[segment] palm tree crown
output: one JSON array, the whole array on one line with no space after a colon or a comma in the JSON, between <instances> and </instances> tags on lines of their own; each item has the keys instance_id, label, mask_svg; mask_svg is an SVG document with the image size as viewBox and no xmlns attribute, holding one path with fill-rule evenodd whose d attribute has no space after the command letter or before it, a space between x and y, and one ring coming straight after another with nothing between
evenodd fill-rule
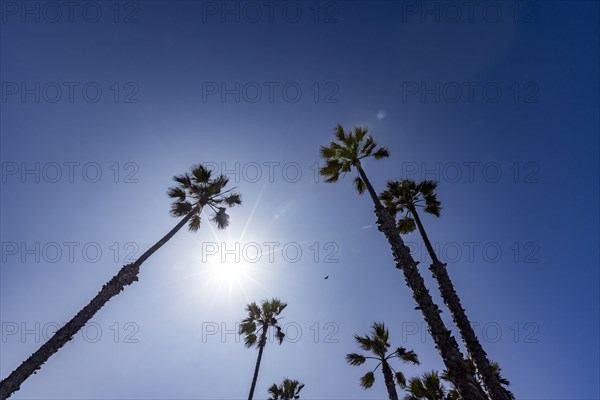
<instances>
[{"instance_id":1,"label":"palm tree crown","mask_svg":"<svg viewBox=\"0 0 600 400\"><path fill-rule=\"evenodd\" d=\"M408 383L405 388L408 393L404 398L404 400L448 400L453 399L442 384L439 376L436 371L422 373L422 376L410 378ZM456 395L454 391L452 395Z\"/></svg>"},{"instance_id":2,"label":"palm tree crown","mask_svg":"<svg viewBox=\"0 0 600 400\"><path fill-rule=\"evenodd\" d=\"M325 160L325 166L320 169L320 174L325 176L325 182L330 183L337 182L341 174L345 174L351 171L351 167L356 167L360 160L369 157L380 159L389 157L389 151L384 147L380 147L376 149L377 145L371 136L367 136L368 131L366 127L357 127L352 131L347 134L339 123L335 128L334 133L336 140L330 142L329 146L322 146L320 150L321 157ZM365 183L360 177L356 177L354 181L355 186L358 192L362 194L366 188Z\"/></svg>"},{"instance_id":3,"label":"palm tree crown","mask_svg":"<svg viewBox=\"0 0 600 400\"><path fill-rule=\"evenodd\" d=\"M361 386L366 389L372 387L375 381L374 372L382 364L388 365L388 360L394 358L398 358L404 362L415 364L419 364L418 356L413 351L409 351L402 347L398 348L388 355L388 351L390 347L389 338L389 331L383 322L374 322L372 325L371 336L367 335L364 336L354 335L356 341L364 351L371 352L374 356L365 356L360 354L354 353L347 354L346 359L350 365L359 366L366 362L367 359L374 359L380 362L373 370L366 373L361 379ZM406 379L401 371L394 371L397 383L402 387L406 384Z\"/></svg>"},{"instance_id":4,"label":"palm tree crown","mask_svg":"<svg viewBox=\"0 0 600 400\"><path fill-rule=\"evenodd\" d=\"M441 204L438 200L435 191L437 183L430 180L425 180L417 184L415 181L406 179L398 181L387 181L387 189L379 197L392 215L396 215L399 213L406 213L403 217L399 219L397 225L400 232L404 234L414 231L416 227L413 217L409 214L414 212L418 207L423 208L425 212L433 215L439 218L441 209Z\"/></svg>"},{"instance_id":5,"label":"palm tree crown","mask_svg":"<svg viewBox=\"0 0 600 400\"><path fill-rule=\"evenodd\" d=\"M495 361L490 361L489 363L492 371L499 383L502 387L504 394L508 400L514 400L515 398L513 393L506 388L506 386L510 386L510 381L504 378L501 373L502 371L500 365ZM467 358L465 361L471 375L472 375L477 379L476 371L476 366L474 362L471 358ZM452 388L448 393L448 400L460 400L461 398L456 388ZM450 379L446 370L444 370L441 375L441 379L442 379L452 384Z\"/></svg>"},{"instance_id":6,"label":"palm tree crown","mask_svg":"<svg viewBox=\"0 0 600 400\"><path fill-rule=\"evenodd\" d=\"M287 307L287 304L282 302L277 298L273 298L271 301L263 300L260 306L253 302L247 305L246 309L248 315L241 323L239 333L245 336L245 345L249 348L255 345L258 347L265 346L258 339L258 335L264 332L265 338L269 327L274 327L276 331L275 335L281 345L285 336L279 323L276 317Z\"/></svg>"},{"instance_id":7,"label":"palm tree crown","mask_svg":"<svg viewBox=\"0 0 600 400\"><path fill-rule=\"evenodd\" d=\"M303 389L305 385L296 380L292 380L285 378L283 383L279 385L274 384L267 390L271 396L268 400L296 400L300 398L299 392Z\"/></svg>"},{"instance_id":8,"label":"palm tree crown","mask_svg":"<svg viewBox=\"0 0 600 400\"><path fill-rule=\"evenodd\" d=\"M201 222L200 214L204 206L209 206L215 213L210 220L214 221L219 229L225 229L229 224L229 217L226 211L226 207L231 207L241 204L241 198L238 193L232 192L234 189L223 191L229 180L225 175L220 175L216 178L212 177L212 171L200 164L192 165L190 173L174 176L177 185L168 189L168 196L175 199L171 208L171 215L175 217L180 217L185 216L193 211L193 215L189 222L189 231L198 231Z\"/></svg>"}]
</instances>

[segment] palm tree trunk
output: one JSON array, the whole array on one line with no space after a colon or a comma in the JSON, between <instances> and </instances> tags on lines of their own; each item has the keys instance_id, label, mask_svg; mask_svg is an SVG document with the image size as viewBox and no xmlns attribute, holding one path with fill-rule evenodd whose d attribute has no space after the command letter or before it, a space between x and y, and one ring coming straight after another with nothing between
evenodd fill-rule
<instances>
[{"instance_id":1,"label":"palm tree trunk","mask_svg":"<svg viewBox=\"0 0 600 400\"><path fill-rule=\"evenodd\" d=\"M478 384L469 373L463 357L456 341L444 324L440 316L440 310L434 303L432 298L417 267L417 263L412 257L409 250L405 245L397 229L393 218L381 203L359 161L355 166L369 193L375 206L375 212L379 229L386 237L390 245L398 268L402 270L407 286L411 289L413 297L421 310L435 344L447 369L449 377L456 387L463 399L468 400L485 400Z\"/></svg>"},{"instance_id":2,"label":"palm tree trunk","mask_svg":"<svg viewBox=\"0 0 600 400\"><path fill-rule=\"evenodd\" d=\"M383 360L382 365L382 369L384 377L385 382L390 400L398 400L398 395L396 389L393 375L390 367L387 361Z\"/></svg>"},{"instance_id":3,"label":"palm tree trunk","mask_svg":"<svg viewBox=\"0 0 600 400\"><path fill-rule=\"evenodd\" d=\"M259 344L259 351L256 363L255 368L253 379L249 393L248 400L252 400L256 385L261 361L264 348L266 344L266 338L268 326L263 324L263 327Z\"/></svg>"},{"instance_id":4,"label":"palm tree trunk","mask_svg":"<svg viewBox=\"0 0 600 400\"><path fill-rule=\"evenodd\" d=\"M444 302L450 311L453 319L462 338L468 353L474 364L492 400L508 400L507 393L500 383L490 364L488 357L475 334L471 324L463 308L446 269L446 265L440 262L431 244L418 214L414 206L408 206L409 210L413 217L427 249L432 260L430 269L434 277L438 282L440 292Z\"/></svg>"},{"instance_id":5,"label":"palm tree trunk","mask_svg":"<svg viewBox=\"0 0 600 400\"><path fill-rule=\"evenodd\" d=\"M119 294L127 286L138 280L138 276L141 264L177 233L198 210L197 205L170 231L133 263L123 266L115 276L103 286L100 292L68 322L62 327L45 343L6 378L0 382L0 399L5 400L20 388L21 384L31 375L41 368L44 363L70 340L111 298Z\"/></svg>"}]
</instances>

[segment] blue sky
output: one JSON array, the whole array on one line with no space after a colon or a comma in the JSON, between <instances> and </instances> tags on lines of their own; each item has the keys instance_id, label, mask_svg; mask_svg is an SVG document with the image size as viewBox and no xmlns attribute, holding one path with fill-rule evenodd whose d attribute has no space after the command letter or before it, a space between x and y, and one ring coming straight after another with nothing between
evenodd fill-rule
<instances>
[{"instance_id":1,"label":"blue sky","mask_svg":"<svg viewBox=\"0 0 600 400\"><path fill-rule=\"evenodd\" d=\"M277 296L289 304L282 320L289 338L280 346L271 343L266 347L255 397L266 398L267 387L287 376L304 382L303 399L374 399L387 397L381 375L368 392L358 385L367 368L346 365L344 355L358 350L351 335L366 333L373 321L386 321L394 345L416 350L422 366L398 366L409 376L443 366L400 273L395 268L384 236L375 229L371 200L354 192L350 176L332 186L315 176L319 147L331 140L334 126L367 125L377 142L391 150L390 159L364 164L377 191L391 178L437 179L443 208L442 218L423 217L430 237L439 249L475 329L490 357L499 362L518 399L598 399L600 395L598 215L598 2L437 2L231 2L193 1L75 2L71 10L61 3L1 1L0 5L1 141L1 218L0 319L2 323L0 374L3 378L40 346L53 327L70 319L131 256L139 255L177 223L168 213L171 177L202 161L227 174L243 196L243 207L231 210L231 228L217 232L206 217L199 233L182 231L143 265L139 281L107 304L88 327L25 383L14 399L243 399L248 393L257 352L233 334L248 302ZM419 237L413 234L405 238L422 264L421 269L434 298L441 304Z\"/></svg>"}]
</instances>

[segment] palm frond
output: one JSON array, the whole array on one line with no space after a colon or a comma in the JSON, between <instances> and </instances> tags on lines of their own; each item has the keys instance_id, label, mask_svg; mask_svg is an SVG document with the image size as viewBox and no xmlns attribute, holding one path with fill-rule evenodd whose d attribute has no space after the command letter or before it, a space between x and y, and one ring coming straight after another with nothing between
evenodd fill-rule
<instances>
[{"instance_id":1,"label":"palm frond","mask_svg":"<svg viewBox=\"0 0 600 400\"><path fill-rule=\"evenodd\" d=\"M407 397L407 399L417 399L419 400L427 398L427 391L425 387L423 382L420 377L414 377L409 379L408 383L405 390L413 397Z\"/></svg>"},{"instance_id":2,"label":"palm frond","mask_svg":"<svg viewBox=\"0 0 600 400\"><path fill-rule=\"evenodd\" d=\"M273 384L272 386L268 388L268 393L270 393L272 395L270 399L268 400L281 400L282 395L283 395L282 391L278 386L277 384Z\"/></svg>"},{"instance_id":3,"label":"palm frond","mask_svg":"<svg viewBox=\"0 0 600 400\"><path fill-rule=\"evenodd\" d=\"M327 159L325 165L321 167L319 171L320 175L326 177L325 182L328 183L333 183L337 181L342 170L343 166L342 162L336 159Z\"/></svg>"},{"instance_id":4,"label":"palm frond","mask_svg":"<svg viewBox=\"0 0 600 400\"><path fill-rule=\"evenodd\" d=\"M366 188L365 184L361 178L357 176L354 180L354 183L355 187L359 194L363 194Z\"/></svg>"},{"instance_id":5,"label":"palm frond","mask_svg":"<svg viewBox=\"0 0 600 400\"><path fill-rule=\"evenodd\" d=\"M222 199L225 204L230 207L232 207L236 205L241 205L242 201L241 200L241 195L237 193L233 193L226 196Z\"/></svg>"},{"instance_id":6,"label":"palm frond","mask_svg":"<svg viewBox=\"0 0 600 400\"><path fill-rule=\"evenodd\" d=\"M245 343L244 343L247 348L249 348L253 346L257 343L257 335L253 333L252 333L245 336Z\"/></svg>"},{"instance_id":7,"label":"palm frond","mask_svg":"<svg viewBox=\"0 0 600 400\"><path fill-rule=\"evenodd\" d=\"M366 362L366 357L362 355L355 353L350 353L346 355L346 360L350 365L357 366L361 365Z\"/></svg>"},{"instance_id":8,"label":"palm frond","mask_svg":"<svg viewBox=\"0 0 600 400\"><path fill-rule=\"evenodd\" d=\"M276 328L276 337L280 345L282 344L285 337L285 335L281 327L277 325L275 328Z\"/></svg>"},{"instance_id":9,"label":"palm frond","mask_svg":"<svg viewBox=\"0 0 600 400\"><path fill-rule=\"evenodd\" d=\"M402 361L412 363L416 365L420 364L417 354L412 350L408 350L402 347L398 347L395 353Z\"/></svg>"},{"instance_id":10,"label":"palm frond","mask_svg":"<svg viewBox=\"0 0 600 400\"><path fill-rule=\"evenodd\" d=\"M499 383L503 385L508 386L510 385L510 381L502 377L501 373L501 369L500 365L496 362L491 360L490 365L492 370L498 379Z\"/></svg>"},{"instance_id":11,"label":"palm frond","mask_svg":"<svg viewBox=\"0 0 600 400\"><path fill-rule=\"evenodd\" d=\"M186 172L185 174L179 175L174 176L173 179L185 188L189 188L193 185L192 184L190 177Z\"/></svg>"},{"instance_id":12,"label":"palm frond","mask_svg":"<svg viewBox=\"0 0 600 400\"><path fill-rule=\"evenodd\" d=\"M194 214L191 218L189 222L189 226L188 227L191 232L196 232L200 228L201 222L201 218L198 214Z\"/></svg>"},{"instance_id":13,"label":"palm frond","mask_svg":"<svg viewBox=\"0 0 600 400\"><path fill-rule=\"evenodd\" d=\"M389 151L384 147L380 147L374 154L373 152L373 157L377 160L385 158L388 158L390 155Z\"/></svg>"},{"instance_id":14,"label":"palm frond","mask_svg":"<svg viewBox=\"0 0 600 400\"><path fill-rule=\"evenodd\" d=\"M367 351L371 351L373 348L374 343L373 342L371 338L367 336L363 337L355 334L354 336L355 340L360 346L363 350Z\"/></svg>"},{"instance_id":15,"label":"palm frond","mask_svg":"<svg viewBox=\"0 0 600 400\"><path fill-rule=\"evenodd\" d=\"M246 306L246 312L247 310L249 317L247 318L257 321L261 319L262 318L262 314L261 309L256 303L257 302L252 302Z\"/></svg>"},{"instance_id":16,"label":"palm frond","mask_svg":"<svg viewBox=\"0 0 600 400\"><path fill-rule=\"evenodd\" d=\"M393 194L390 190L386 190L379 194L379 199L383 202L386 207L393 206L395 205L394 200L395 200L395 196ZM389 186L390 182L388 182Z\"/></svg>"},{"instance_id":17,"label":"palm frond","mask_svg":"<svg viewBox=\"0 0 600 400\"><path fill-rule=\"evenodd\" d=\"M395 377L397 382L399 386L403 389L406 387L406 379L404 375L401 371L397 371L395 374Z\"/></svg>"},{"instance_id":18,"label":"palm frond","mask_svg":"<svg viewBox=\"0 0 600 400\"><path fill-rule=\"evenodd\" d=\"M436 200L438 199L432 198L431 197L426 199L426 204L424 210L425 212L433 215L437 217L440 217L441 211L440 202Z\"/></svg>"},{"instance_id":19,"label":"palm frond","mask_svg":"<svg viewBox=\"0 0 600 400\"><path fill-rule=\"evenodd\" d=\"M427 196L432 195L437 187L437 182L430 180L424 180L419 183L418 187L418 191L422 193L424 195L422 196Z\"/></svg>"},{"instance_id":20,"label":"palm frond","mask_svg":"<svg viewBox=\"0 0 600 400\"><path fill-rule=\"evenodd\" d=\"M218 229L225 229L228 225L229 227L229 216L226 212L226 208L222 207L219 207L218 210L211 219L216 224Z\"/></svg>"},{"instance_id":21,"label":"palm frond","mask_svg":"<svg viewBox=\"0 0 600 400\"><path fill-rule=\"evenodd\" d=\"M180 202L181 201L185 201L186 199L186 192L180 187L170 187L167 193L170 198L178 198Z\"/></svg>"},{"instance_id":22,"label":"palm frond","mask_svg":"<svg viewBox=\"0 0 600 400\"><path fill-rule=\"evenodd\" d=\"M403 234L407 234L414 231L416 228L416 224L414 220L414 219L409 216L406 216L400 219L399 219L397 223L397 227L400 233Z\"/></svg>"},{"instance_id":23,"label":"palm frond","mask_svg":"<svg viewBox=\"0 0 600 400\"><path fill-rule=\"evenodd\" d=\"M372 329L374 336L376 340L378 339L384 342L387 342L389 338L389 330L384 326L386 325L382 322L374 322L372 325Z\"/></svg>"},{"instance_id":24,"label":"palm frond","mask_svg":"<svg viewBox=\"0 0 600 400\"><path fill-rule=\"evenodd\" d=\"M305 384L300 384L295 391L295 394L293 398L294 400L298 400L300 397L299 393L305 386Z\"/></svg>"},{"instance_id":25,"label":"palm frond","mask_svg":"<svg viewBox=\"0 0 600 400\"><path fill-rule=\"evenodd\" d=\"M368 132L368 128L366 127L356 127L354 131L353 138L356 144L361 143Z\"/></svg>"},{"instance_id":26,"label":"palm frond","mask_svg":"<svg viewBox=\"0 0 600 400\"><path fill-rule=\"evenodd\" d=\"M201 164L196 164L192 166L191 170L192 178L195 182L196 183L203 183L205 184L209 182L211 178L212 172L211 170L205 167Z\"/></svg>"},{"instance_id":27,"label":"palm frond","mask_svg":"<svg viewBox=\"0 0 600 400\"><path fill-rule=\"evenodd\" d=\"M321 146L320 149L320 157L324 159L336 159L339 153L335 147L336 146L331 146L335 143L333 143L329 146Z\"/></svg>"},{"instance_id":28,"label":"palm frond","mask_svg":"<svg viewBox=\"0 0 600 400\"><path fill-rule=\"evenodd\" d=\"M287 306L287 304L283 302L278 298L274 298L269 302L272 309L274 315L279 315Z\"/></svg>"},{"instance_id":29,"label":"palm frond","mask_svg":"<svg viewBox=\"0 0 600 400\"><path fill-rule=\"evenodd\" d=\"M341 142L346 143L347 139L346 134L343 128L340 124L338 124L335 129L334 132L334 134L337 140L338 140Z\"/></svg>"},{"instance_id":30,"label":"palm frond","mask_svg":"<svg viewBox=\"0 0 600 400\"><path fill-rule=\"evenodd\" d=\"M248 319L243 320L239 328L239 333L240 335L244 334L248 334L255 333L257 329L257 327L256 323L254 319L250 319L246 318Z\"/></svg>"},{"instance_id":31,"label":"palm frond","mask_svg":"<svg viewBox=\"0 0 600 400\"><path fill-rule=\"evenodd\" d=\"M360 150L361 156L364 157L370 156L376 146L376 144L374 140L371 136L367 136L367 137L362 146Z\"/></svg>"},{"instance_id":32,"label":"palm frond","mask_svg":"<svg viewBox=\"0 0 600 400\"><path fill-rule=\"evenodd\" d=\"M375 379L374 373L372 372L367 372L364 376L360 378L360 385L365 389L371 388L373 386Z\"/></svg>"},{"instance_id":33,"label":"palm frond","mask_svg":"<svg viewBox=\"0 0 600 400\"><path fill-rule=\"evenodd\" d=\"M210 182L210 189L216 193L214 194L218 194L229 182L229 178L222 174L215 179Z\"/></svg>"},{"instance_id":34,"label":"palm frond","mask_svg":"<svg viewBox=\"0 0 600 400\"><path fill-rule=\"evenodd\" d=\"M192 209L193 208L191 203L187 201L178 201L173 203L172 203L170 212L172 216L177 217L181 217L187 215Z\"/></svg>"}]
</instances>

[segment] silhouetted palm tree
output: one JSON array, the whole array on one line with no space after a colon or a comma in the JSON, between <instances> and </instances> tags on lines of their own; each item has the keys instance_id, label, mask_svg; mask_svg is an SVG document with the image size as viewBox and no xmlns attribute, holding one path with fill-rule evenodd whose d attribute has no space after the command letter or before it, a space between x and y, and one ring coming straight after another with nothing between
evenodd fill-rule
<instances>
[{"instance_id":1,"label":"silhouetted palm tree","mask_svg":"<svg viewBox=\"0 0 600 400\"><path fill-rule=\"evenodd\" d=\"M432 371L424 373L419 377L410 378L405 388L408 394L404 396L404 400L452 400L448 391L443 385L436 371Z\"/></svg>"},{"instance_id":2,"label":"silhouetted palm tree","mask_svg":"<svg viewBox=\"0 0 600 400\"><path fill-rule=\"evenodd\" d=\"M255 345L259 350L252 382L249 394L248 399L252 400L258 376L262 356L267 340L267 332L270 327L275 328L275 336L281 345L285 336L278 322L277 318L282 311L287 307L287 304L282 302L276 297L271 300L262 300L260 307L254 302L247 305L246 309L248 316L242 321L239 329L239 333L245 336L245 346L249 348Z\"/></svg>"},{"instance_id":3,"label":"silhouetted palm tree","mask_svg":"<svg viewBox=\"0 0 600 400\"><path fill-rule=\"evenodd\" d=\"M375 380L374 372L381 366L384 379L390 400L398 400L398 397L394 382L394 375L398 384L403 388L406 383L405 377L401 371L395 371L388 361L393 358L397 358L404 362L415 364L420 364L417 355L412 351L408 351L401 347L397 348L393 353L387 354L390 347L389 338L389 331L383 323L372 323L371 336L367 335L364 336L354 335L354 338L363 350L371 352L374 356L364 356L360 354L354 353L347 354L346 359L349 364L357 366L362 365L368 359L373 359L379 362L374 369L366 373L361 379L361 386L366 389L372 387Z\"/></svg>"},{"instance_id":4,"label":"silhouetted palm tree","mask_svg":"<svg viewBox=\"0 0 600 400\"><path fill-rule=\"evenodd\" d=\"M271 396L268 400L296 400L300 398L299 392L303 389L305 385L296 380L291 380L286 378L280 385L273 384L268 390L268 391Z\"/></svg>"},{"instance_id":5,"label":"silhouetted palm tree","mask_svg":"<svg viewBox=\"0 0 600 400\"><path fill-rule=\"evenodd\" d=\"M439 314L440 310L434 303L414 260L399 234L393 217L382 204L367 177L362 167L361 160L370 157L381 159L389 156L388 150L382 147L378 148L372 137L367 136L367 128L355 128L353 132L346 133L339 124L334 131L336 140L330 142L329 146L322 146L320 150L321 156L326 161L325 166L320 169L320 174L326 177L325 182L329 183L337 182L340 177L355 168L359 175L353 180L357 191L362 194L366 189L370 195L375 207L375 212L379 230L384 233L391 247L398 268L402 270L406 283L411 290L414 299L421 310L435 344L452 379L464 397L474 400L482 399L478 385L467 372L463 357L456 341L444 324Z\"/></svg>"},{"instance_id":6,"label":"silhouetted palm tree","mask_svg":"<svg viewBox=\"0 0 600 400\"><path fill-rule=\"evenodd\" d=\"M422 208L424 212L440 217L441 205L435 192L438 183L429 180L425 180L418 184L413 180L405 179L400 181L387 181L387 190L380 194L380 198L392 215L402 214L397 223L398 230L404 234L412 232L417 228L423 240L432 261L430 269L438 283L442 298L449 310L466 347L469 356L473 361L482 380L484 386L493 400L508 400L507 393L498 380L491 367L486 353L480 343L462 306L446 268L446 264L440 262L426 233L418 212L416 208Z\"/></svg>"},{"instance_id":7,"label":"silhouetted palm tree","mask_svg":"<svg viewBox=\"0 0 600 400\"><path fill-rule=\"evenodd\" d=\"M504 387L505 386L509 386L510 382L506 379L501 376L501 369L498 363L494 361L490 361L490 365L493 372L500 384L503 385L502 389L505 391L508 400L515 400L514 394ZM460 400L462 399L456 388L452 388L448 393L448 400ZM474 364L471 359L466 359L466 363L469 370L472 375L476 378L476 369ZM441 378L446 381L451 383L446 370L442 372Z\"/></svg>"},{"instance_id":8,"label":"silhouetted palm tree","mask_svg":"<svg viewBox=\"0 0 600 400\"><path fill-rule=\"evenodd\" d=\"M175 227L143 254L134 262L123 267L110 281L105 284L97 295L67 323L61 328L44 344L5 379L0 384L0 399L5 399L20 388L21 384L63 346L113 297L117 295L127 286L138 280L139 269L142 264L146 260L169 240L189 221L189 231L196 231L200 226L200 213L206 205L216 212L212 219L220 230L228 226L229 217L226 213L226 208L241 204L240 195L224 189L229 180L223 175L213 178L210 170L201 165L193 165L191 172L173 177L178 186L170 188L168 192L169 197L176 199L172 206L171 213L174 217L183 217Z\"/></svg>"}]
</instances>

